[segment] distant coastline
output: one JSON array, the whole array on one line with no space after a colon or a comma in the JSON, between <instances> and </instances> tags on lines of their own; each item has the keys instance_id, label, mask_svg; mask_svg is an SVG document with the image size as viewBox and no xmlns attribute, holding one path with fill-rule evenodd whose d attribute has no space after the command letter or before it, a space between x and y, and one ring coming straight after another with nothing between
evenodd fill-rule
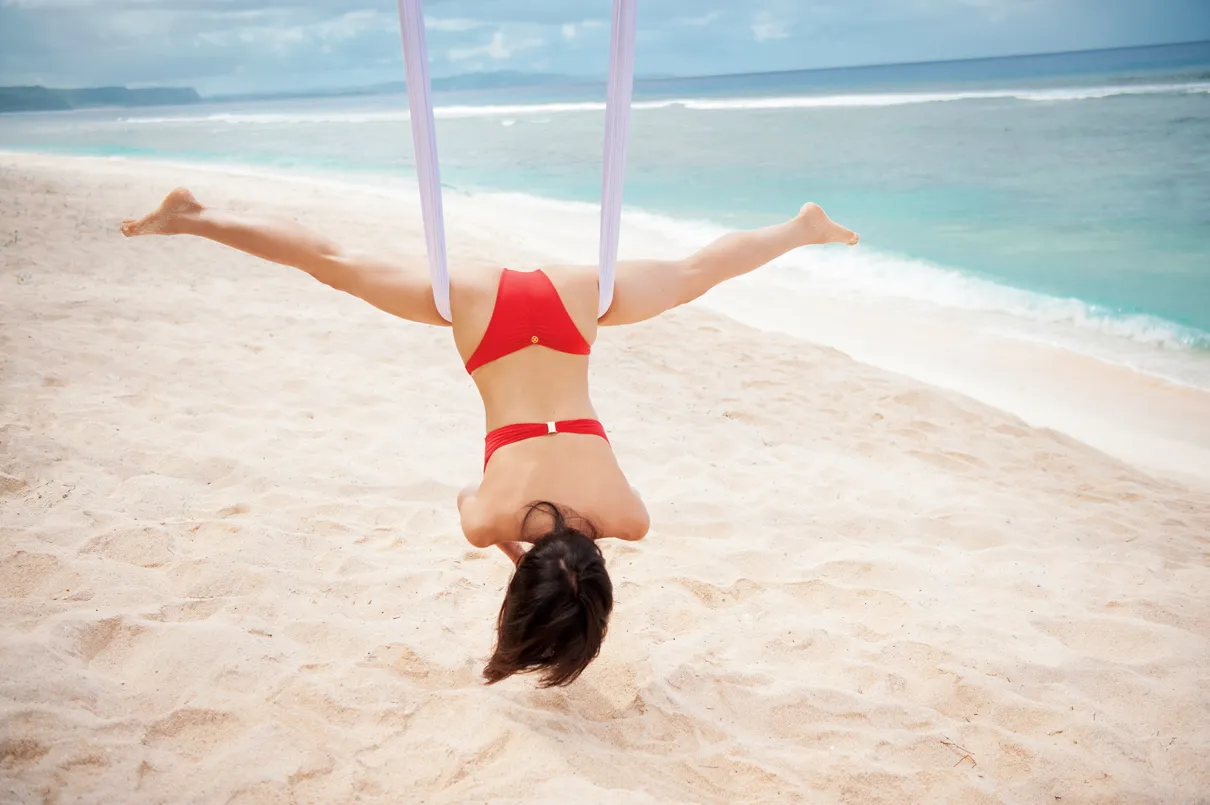
<instances>
[{"instance_id":1,"label":"distant coastline","mask_svg":"<svg viewBox=\"0 0 1210 805\"><path fill-rule=\"evenodd\" d=\"M909 85L921 90L932 82L953 83L955 67L963 67L962 81L989 86L1024 80L1034 82L1043 77L1093 75L1103 79L1122 71L1119 59L1111 69L1103 59L1114 54L1129 54L1130 77L1126 82L1148 80L1147 73L1193 81L1210 80L1210 41L1158 45L931 62L847 66L761 73L700 76L644 75L636 76L635 99L671 97L680 94L725 95L737 89L742 94L775 94L789 90L801 93L814 87L830 91L888 91ZM90 108L167 106L205 103L273 101L403 94L407 90L404 80L359 86L202 95L192 87L154 87L133 89L124 87L57 89L40 86L0 87L0 112L59 111ZM432 89L439 94L481 90L521 90L545 88L604 91L602 78L512 71L497 71L432 78Z\"/></svg>"},{"instance_id":2,"label":"distant coastline","mask_svg":"<svg viewBox=\"0 0 1210 805\"><path fill-rule=\"evenodd\" d=\"M188 87L159 87L132 89L124 87L107 87L68 89L54 89L41 86L21 86L17 87L0 87L0 112L53 111L110 107L135 107L196 104L203 100L197 91Z\"/></svg>"},{"instance_id":3,"label":"distant coastline","mask_svg":"<svg viewBox=\"0 0 1210 805\"><path fill-rule=\"evenodd\" d=\"M514 71L496 71L485 73L474 73L431 78L431 87L436 92L455 92L465 90L517 89L531 87L594 85L601 82L586 78L550 73L530 73ZM255 93L226 93L205 96L204 101L231 102L317 98L401 94L406 93L406 81L400 80L363 86L289 91L270 91Z\"/></svg>"},{"instance_id":4,"label":"distant coastline","mask_svg":"<svg viewBox=\"0 0 1210 805\"><path fill-rule=\"evenodd\" d=\"M203 96L192 87L160 87L142 88L110 87L58 89L41 86L22 86L0 87L0 112L63 111L88 108L170 106L215 102L240 102L398 94L406 93L406 84L402 80L359 87L250 93L228 93ZM519 88L557 85L564 86L590 82L564 75L500 71L432 79L433 89L437 91L454 91L470 89Z\"/></svg>"}]
</instances>

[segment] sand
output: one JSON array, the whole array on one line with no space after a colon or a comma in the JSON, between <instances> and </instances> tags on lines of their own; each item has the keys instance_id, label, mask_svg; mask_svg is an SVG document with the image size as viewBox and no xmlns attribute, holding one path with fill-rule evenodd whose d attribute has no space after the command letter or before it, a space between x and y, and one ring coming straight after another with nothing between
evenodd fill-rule
<instances>
[{"instance_id":1,"label":"sand","mask_svg":"<svg viewBox=\"0 0 1210 805\"><path fill-rule=\"evenodd\" d=\"M128 162L2 155L0 160L0 801L64 803L739 803L1186 803L1210 801L1210 503L1207 486L1161 477L967 397L855 361L840 352L749 329L698 306L602 336L593 359L596 402L623 464L651 507L653 531L642 544L603 543L618 600L603 654L572 688L540 692L524 677L487 689L477 680L510 566L498 552L473 550L460 536L452 500L479 469L483 417L446 332L402 323L297 274L193 239L121 239L116 225L182 183L211 203L291 214L351 244L421 255L415 204L350 189ZM449 200L454 259L542 260L542 237L505 229L472 197Z\"/></svg>"}]
</instances>

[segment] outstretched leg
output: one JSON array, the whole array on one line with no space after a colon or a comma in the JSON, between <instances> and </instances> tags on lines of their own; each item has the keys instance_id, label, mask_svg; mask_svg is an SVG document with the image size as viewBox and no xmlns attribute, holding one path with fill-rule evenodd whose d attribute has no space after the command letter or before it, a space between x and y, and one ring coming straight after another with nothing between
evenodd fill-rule
<instances>
[{"instance_id":1,"label":"outstretched leg","mask_svg":"<svg viewBox=\"0 0 1210 805\"><path fill-rule=\"evenodd\" d=\"M346 251L337 243L291 220L273 216L218 210L202 206L188 189L178 188L167 196L157 209L140 219L124 221L121 228L125 236L154 235L192 235L205 238L272 262L297 268L332 287L354 295L387 312L408 320L437 325L448 324L437 311L427 270L421 265L404 265Z\"/></svg>"},{"instance_id":2,"label":"outstretched leg","mask_svg":"<svg viewBox=\"0 0 1210 805\"><path fill-rule=\"evenodd\" d=\"M727 280L750 272L799 247L835 243L854 245L860 240L857 234L833 222L817 204L809 203L802 207L798 215L784 223L755 230L732 232L716 240L688 258L678 261L621 261L617 267L614 298L610 309L600 321L601 325L623 325L650 319L672 308L696 299L715 286Z\"/></svg>"}]
</instances>

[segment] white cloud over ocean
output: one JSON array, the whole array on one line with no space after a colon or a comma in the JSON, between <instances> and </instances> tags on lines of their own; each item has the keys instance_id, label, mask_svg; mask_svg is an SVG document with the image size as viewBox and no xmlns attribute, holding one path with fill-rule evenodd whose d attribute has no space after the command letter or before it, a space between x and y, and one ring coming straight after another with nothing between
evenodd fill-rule
<instances>
[{"instance_id":1,"label":"white cloud over ocean","mask_svg":"<svg viewBox=\"0 0 1210 805\"><path fill-rule=\"evenodd\" d=\"M399 80L402 70L395 4L390 0L0 0L0 84L95 85L191 84L210 92L297 89ZM719 0L641 0L636 68L640 75L695 75L958 58L1210 39L1210 3L1205 0L901 0L758 0L742 3ZM433 76L485 70L540 71L586 77L602 75L608 53L610 0L433 0L425 5Z\"/></svg>"}]
</instances>

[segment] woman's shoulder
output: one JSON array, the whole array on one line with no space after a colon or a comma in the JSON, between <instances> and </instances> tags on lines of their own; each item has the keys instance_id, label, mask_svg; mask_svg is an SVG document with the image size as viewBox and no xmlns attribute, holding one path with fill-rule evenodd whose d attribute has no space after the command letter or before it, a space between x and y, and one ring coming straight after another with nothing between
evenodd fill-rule
<instances>
[{"instance_id":1,"label":"woman's shoulder","mask_svg":"<svg viewBox=\"0 0 1210 805\"><path fill-rule=\"evenodd\" d=\"M572 265L543 266L541 270L546 273L557 290L566 308L582 329L588 327L590 323L595 323L597 316L598 288L598 276L595 268Z\"/></svg>"},{"instance_id":2,"label":"woman's shoulder","mask_svg":"<svg viewBox=\"0 0 1210 805\"><path fill-rule=\"evenodd\" d=\"M569 285L597 288L598 274L596 267L578 265L562 264L556 264L539 267L555 284L565 283Z\"/></svg>"},{"instance_id":3,"label":"woman's shoulder","mask_svg":"<svg viewBox=\"0 0 1210 805\"><path fill-rule=\"evenodd\" d=\"M494 264L484 261L477 261L468 263L460 263L450 273L451 288L455 291L464 294L480 292L490 292L494 294L504 267L498 264Z\"/></svg>"},{"instance_id":4,"label":"woman's shoulder","mask_svg":"<svg viewBox=\"0 0 1210 805\"><path fill-rule=\"evenodd\" d=\"M540 440L534 440L529 449L555 449L556 453L544 452L541 458L499 455L492 460L477 491L478 504L473 524L483 533L495 535L500 539L517 540L522 520L534 501L552 501L570 513L589 522L600 537L639 541L646 535L650 524L648 510L636 489L630 485L612 457L606 461L598 450L610 451L607 444L590 441L575 445L543 445Z\"/></svg>"}]
</instances>

